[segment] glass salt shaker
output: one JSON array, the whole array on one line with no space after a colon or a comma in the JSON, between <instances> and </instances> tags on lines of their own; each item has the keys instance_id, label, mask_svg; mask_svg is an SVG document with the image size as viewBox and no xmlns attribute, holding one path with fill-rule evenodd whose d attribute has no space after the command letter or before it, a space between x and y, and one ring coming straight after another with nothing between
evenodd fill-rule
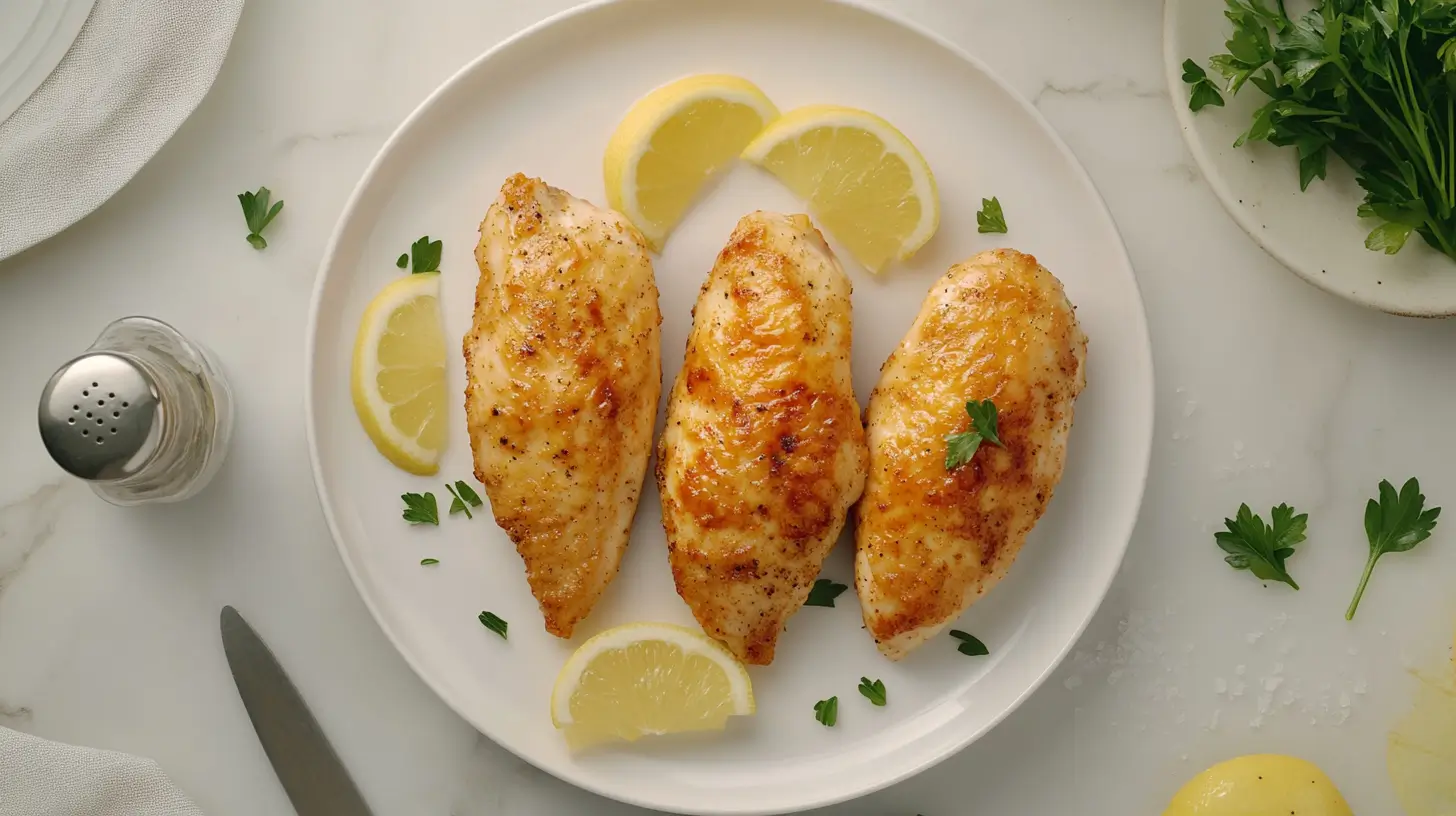
<instances>
[{"instance_id":1,"label":"glass salt shaker","mask_svg":"<svg viewBox=\"0 0 1456 816\"><path fill-rule=\"evenodd\" d=\"M232 430L232 396L219 366L208 352L166 323L150 318L133 316L110 323L86 352L62 366L47 382L39 403L39 430L48 452L63 469L88 482L98 495L117 506L184 500L202 490L220 467L226 453Z\"/></svg>"}]
</instances>

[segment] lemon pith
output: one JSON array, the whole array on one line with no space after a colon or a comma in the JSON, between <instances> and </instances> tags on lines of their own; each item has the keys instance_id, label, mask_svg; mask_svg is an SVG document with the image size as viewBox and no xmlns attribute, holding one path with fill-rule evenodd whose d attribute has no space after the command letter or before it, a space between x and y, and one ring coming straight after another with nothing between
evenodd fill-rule
<instances>
[{"instance_id":1,"label":"lemon pith","mask_svg":"<svg viewBox=\"0 0 1456 816\"><path fill-rule=\"evenodd\" d=\"M634 103L610 139L604 158L604 175L609 206L627 216L642 233L653 250L658 252L704 186L737 158L743 149L779 111L755 84L733 75L706 74L687 77L660 87Z\"/></svg>"},{"instance_id":2,"label":"lemon pith","mask_svg":"<svg viewBox=\"0 0 1456 816\"><path fill-rule=\"evenodd\" d=\"M745 669L725 648L697 632L671 624L629 624L606 631L585 642L562 667L552 694L552 724L564 731L571 746L577 748L614 740L634 741L643 736L723 729L730 716L753 714L754 706L751 684Z\"/></svg>"},{"instance_id":3,"label":"lemon pith","mask_svg":"<svg viewBox=\"0 0 1456 816\"><path fill-rule=\"evenodd\" d=\"M420 475L435 474L446 439L447 401L446 396L445 343L439 305L439 273L423 273L402 278L386 286L366 308L357 332L351 369L351 394L360 422L380 453L401 469Z\"/></svg>"},{"instance_id":4,"label":"lemon pith","mask_svg":"<svg viewBox=\"0 0 1456 816\"><path fill-rule=\"evenodd\" d=\"M818 222L848 248L858 261L875 273L894 260L908 258L931 238L939 224L938 194L933 174L923 156L905 136L888 121L865 111L834 105L812 105L793 110L776 119L744 149L743 158L773 174L810 207Z\"/></svg>"}]
</instances>

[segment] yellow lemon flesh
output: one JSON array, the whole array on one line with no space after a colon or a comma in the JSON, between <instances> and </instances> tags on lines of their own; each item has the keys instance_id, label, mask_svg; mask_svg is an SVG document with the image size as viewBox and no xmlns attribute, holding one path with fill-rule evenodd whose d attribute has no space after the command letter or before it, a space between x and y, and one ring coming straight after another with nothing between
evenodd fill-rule
<instances>
[{"instance_id":1,"label":"yellow lemon flesh","mask_svg":"<svg viewBox=\"0 0 1456 816\"><path fill-rule=\"evenodd\" d=\"M604 175L609 206L626 216L636 225L654 251L660 251L672 229L677 225L704 186L739 156L743 149L779 113L771 101L752 82L729 75L694 75L654 90L634 104L611 137L604 158Z\"/></svg>"},{"instance_id":2,"label":"yellow lemon flesh","mask_svg":"<svg viewBox=\"0 0 1456 816\"><path fill-rule=\"evenodd\" d=\"M1406 816L1449 816L1456 813L1456 663L1441 665L1437 670L1416 672L1419 684L1411 710L1387 736L1387 772ZM1456 643L1453 643L1453 661L1456 661Z\"/></svg>"},{"instance_id":3,"label":"yellow lemon flesh","mask_svg":"<svg viewBox=\"0 0 1456 816\"><path fill-rule=\"evenodd\" d=\"M852 253L857 260L872 272L880 272L890 261L908 258L932 237L939 224L939 202L934 177L925 159L908 139L890 123L873 114L852 108L815 104L791 111L773 122L746 147L742 158L772 173L809 206L816 219Z\"/></svg>"},{"instance_id":4,"label":"yellow lemon flesh","mask_svg":"<svg viewBox=\"0 0 1456 816\"><path fill-rule=\"evenodd\" d=\"M750 680L744 667L724 647L697 632L671 624L641 623L616 627L589 639L570 657L557 677L551 700L553 725L564 732L573 749L611 741L635 741L643 736L721 730L730 716L752 715L755 709Z\"/></svg>"},{"instance_id":5,"label":"yellow lemon flesh","mask_svg":"<svg viewBox=\"0 0 1456 816\"><path fill-rule=\"evenodd\" d=\"M1353 816L1352 811L1336 787L1316 765L1298 758L1278 755L1253 755L1240 757L1215 765L1190 780L1174 797L1163 816L1269 816L1292 813L1302 816Z\"/></svg>"},{"instance_id":6,"label":"yellow lemon flesh","mask_svg":"<svg viewBox=\"0 0 1456 816\"><path fill-rule=\"evenodd\" d=\"M440 282L438 272L411 275L387 285L366 308L356 336L351 373L351 390L355 409L365 430L380 452L398 467L419 475L436 474L446 439L447 406L446 389L446 351L439 301Z\"/></svg>"}]
</instances>

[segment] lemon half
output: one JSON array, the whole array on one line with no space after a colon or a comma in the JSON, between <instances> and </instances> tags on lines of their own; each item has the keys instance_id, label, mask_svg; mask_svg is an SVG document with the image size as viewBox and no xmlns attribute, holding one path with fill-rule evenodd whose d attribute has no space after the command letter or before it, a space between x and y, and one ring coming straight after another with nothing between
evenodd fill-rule
<instances>
[{"instance_id":1,"label":"lemon half","mask_svg":"<svg viewBox=\"0 0 1456 816\"><path fill-rule=\"evenodd\" d=\"M861 110L834 105L811 105L788 112L773 122L746 147L742 158L772 173L809 206L816 219L870 271L879 272L892 260L908 258L931 238L939 225L940 211L936 183L927 162L907 137L885 119Z\"/></svg>"},{"instance_id":2,"label":"lemon half","mask_svg":"<svg viewBox=\"0 0 1456 816\"><path fill-rule=\"evenodd\" d=\"M660 251L667 238L704 187L715 175L732 163L763 127L779 115L776 107L753 82L727 75L698 75L681 79L652 91L632 106L610 139L603 162L608 204L635 224L654 251Z\"/></svg>"},{"instance_id":3,"label":"lemon half","mask_svg":"<svg viewBox=\"0 0 1456 816\"><path fill-rule=\"evenodd\" d=\"M551 700L553 725L564 731L573 749L618 740L632 742L644 736L724 729L729 716L752 715L755 709L750 679L744 667L725 648L700 633L672 624L640 623L615 627L588 640L569 658L557 677Z\"/></svg>"},{"instance_id":4,"label":"lemon half","mask_svg":"<svg viewBox=\"0 0 1456 816\"><path fill-rule=\"evenodd\" d=\"M365 430L380 452L398 467L419 475L436 474L446 439L447 406L446 387L446 348L439 303L440 281L438 272L409 275L386 286L366 308L356 336L351 373L351 391L356 411Z\"/></svg>"}]
</instances>

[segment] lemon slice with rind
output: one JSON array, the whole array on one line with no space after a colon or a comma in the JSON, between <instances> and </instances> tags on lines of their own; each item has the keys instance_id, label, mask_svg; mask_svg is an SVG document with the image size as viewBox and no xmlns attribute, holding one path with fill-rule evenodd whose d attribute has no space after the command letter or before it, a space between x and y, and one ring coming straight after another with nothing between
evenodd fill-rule
<instances>
[{"instance_id":1,"label":"lemon slice with rind","mask_svg":"<svg viewBox=\"0 0 1456 816\"><path fill-rule=\"evenodd\" d=\"M656 89L634 104L611 137L604 158L604 175L609 206L625 215L638 228L654 251L660 251L672 231L708 182L737 159L745 146L778 114L777 109L756 85L736 76L707 74L686 77Z\"/></svg>"},{"instance_id":2,"label":"lemon slice with rind","mask_svg":"<svg viewBox=\"0 0 1456 816\"><path fill-rule=\"evenodd\" d=\"M832 105L812 105L790 111L773 122L744 149L743 158L773 174L808 205L816 220L847 248L871 272L878 272L891 262L908 258L932 237L939 224L940 210L935 180L926 160L906 137L889 122L867 111Z\"/></svg>"},{"instance_id":3,"label":"lemon slice with rind","mask_svg":"<svg viewBox=\"0 0 1456 816\"><path fill-rule=\"evenodd\" d=\"M351 390L355 408L363 427L380 452L395 465L413 474L428 475L436 473L447 435L446 349L439 303L440 281L438 272L409 275L386 286L366 308L357 333L351 372Z\"/></svg>"},{"instance_id":4,"label":"lemon slice with rind","mask_svg":"<svg viewBox=\"0 0 1456 816\"><path fill-rule=\"evenodd\" d=\"M744 667L725 648L698 632L672 624L640 623L616 627L594 636L575 651L560 671L552 695L552 722L563 732L574 749L612 741L632 742L644 736L722 730L730 716L752 715L755 709L750 679Z\"/></svg>"}]
</instances>

